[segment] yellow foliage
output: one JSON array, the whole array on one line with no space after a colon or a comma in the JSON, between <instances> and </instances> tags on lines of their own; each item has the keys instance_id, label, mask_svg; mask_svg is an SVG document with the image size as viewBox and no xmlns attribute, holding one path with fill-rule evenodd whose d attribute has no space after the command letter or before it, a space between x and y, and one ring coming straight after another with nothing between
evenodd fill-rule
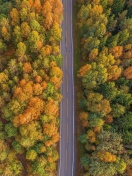
<instances>
[{"instance_id":1,"label":"yellow foliage","mask_svg":"<svg viewBox=\"0 0 132 176\"><path fill-rule=\"evenodd\" d=\"M98 54L98 49L96 48L92 50L89 55L89 60L91 61L95 59L96 59L96 58Z\"/></svg>"},{"instance_id":2,"label":"yellow foliage","mask_svg":"<svg viewBox=\"0 0 132 176\"><path fill-rule=\"evenodd\" d=\"M96 141L96 135L94 131L92 130L88 130L86 137L91 143L97 142Z\"/></svg>"},{"instance_id":3,"label":"yellow foliage","mask_svg":"<svg viewBox=\"0 0 132 176\"><path fill-rule=\"evenodd\" d=\"M89 13L92 18L95 16L98 17L99 16L103 13L103 9L101 5L95 5L92 9L91 8Z\"/></svg>"},{"instance_id":4,"label":"yellow foliage","mask_svg":"<svg viewBox=\"0 0 132 176\"><path fill-rule=\"evenodd\" d=\"M19 24L19 13L17 9L16 8L12 8L12 10L10 12L10 16L12 20L11 23L13 25Z\"/></svg>"},{"instance_id":5,"label":"yellow foliage","mask_svg":"<svg viewBox=\"0 0 132 176\"><path fill-rule=\"evenodd\" d=\"M116 159L116 155L111 154L110 152L102 151L100 152L99 153L98 151L97 156L101 161L106 162L115 162L117 158Z\"/></svg>"}]
</instances>

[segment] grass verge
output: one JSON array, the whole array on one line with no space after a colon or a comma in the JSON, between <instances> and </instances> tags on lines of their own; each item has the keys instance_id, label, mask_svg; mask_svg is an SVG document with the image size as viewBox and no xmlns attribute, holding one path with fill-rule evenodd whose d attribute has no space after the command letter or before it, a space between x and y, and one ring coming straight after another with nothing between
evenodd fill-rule
<instances>
[{"instance_id":1,"label":"grass verge","mask_svg":"<svg viewBox=\"0 0 132 176\"><path fill-rule=\"evenodd\" d=\"M82 98L83 94L82 90L81 81L77 76L77 73L80 68L83 64L83 62L81 62L81 55L80 51L81 47L80 44L81 38L77 24L77 13L78 9L76 0L74 0L73 3L73 27L74 45L74 71L75 89L75 132L76 136L75 145L76 146L75 149L76 149L75 154L76 163L75 174L77 176L83 176L83 168L82 168L80 163L80 159L82 156L84 152L84 147L80 142L79 144L78 138L83 131L83 130L80 124L79 116L79 112L81 112L81 110L79 106L79 103Z\"/></svg>"}]
</instances>

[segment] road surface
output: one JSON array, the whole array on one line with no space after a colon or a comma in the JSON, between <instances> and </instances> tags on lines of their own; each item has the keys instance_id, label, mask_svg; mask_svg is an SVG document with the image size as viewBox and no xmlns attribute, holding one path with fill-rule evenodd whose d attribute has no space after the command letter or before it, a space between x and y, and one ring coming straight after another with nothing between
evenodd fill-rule
<instances>
[{"instance_id":1,"label":"road surface","mask_svg":"<svg viewBox=\"0 0 132 176\"><path fill-rule=\"evenodd\" d=\"M62 67L64 75L63 82L61 89L63 97L63 99L61 105L61 112L60 133L61 137L60 142L60 151L59 172L59 176L74 176L74 167L75 163L74 158L74 76L73 55L73 46L72 25L72 0L62 0L64 11L63 13L64 19L62 23L62 35L61 48L61 52L63 56L63 63Z\"/></svg>"}]
</instances>

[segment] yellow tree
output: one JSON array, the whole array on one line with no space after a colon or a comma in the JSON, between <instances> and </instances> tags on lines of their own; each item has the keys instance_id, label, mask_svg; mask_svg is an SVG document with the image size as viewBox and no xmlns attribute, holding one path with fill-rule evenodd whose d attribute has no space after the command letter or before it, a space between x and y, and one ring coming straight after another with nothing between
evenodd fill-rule
<instances>
[{"instance_id":1,"label":"yellow tree","mask_svg":"<svg viewBox=\"0 0 132 176\"><path fill-rule=\"evenodd\" d=\"M106 162L116 162L117 159L115 154L114 156L112 153L104 151L101 151L97 153L97 156L101 161Z\"/></svg>"},{"instance_id":2,"label":"yellow tree","mask_svg":"<svg viewBox=\"0 0 132 176\"><path fill-rule=\"evenodd\" d=\"M11 12L10 10L11 23L13 25L18 25L19 23L19 13L17 9L16 8L12 8Z\"/></svg>"},{"instance_id":3,"label":"yellow tree","mask_svg":"<svg viewBox=\"0 0 132 176\"><path fill-rule=\"evenodd\" d=\"M10 37L10 34L8 30L4 25L1 30L1 33L4 39L4 40L9 41Z\"/></svg>"}]
</instances>

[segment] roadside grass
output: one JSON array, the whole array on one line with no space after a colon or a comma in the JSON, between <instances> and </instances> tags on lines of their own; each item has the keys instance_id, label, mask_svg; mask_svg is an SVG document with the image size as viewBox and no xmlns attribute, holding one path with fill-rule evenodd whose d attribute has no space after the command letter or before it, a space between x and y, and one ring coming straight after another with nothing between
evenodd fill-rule
<instances>
[{"instance_id":1,"label":"roadside grass","mask_svg":"<svg viewBox=\"0 0 132 176\"><path fill-rule=\"evenodd\" d=\"M75 141L76 149L76 166L75 171L76 171L75 175L78 176L83 176L83 169L80 163L80 159L84 153L84 146L78 141L78 137L82 134L83 130L80 124L79 115L79 114L81 111L80 106L79 108L79 103L83 96L82 88L81 84L81 80L77 77L77 73L81 66L82 66L83 62L81 62L81 54L80 50L81 48L80 44L81 38L77 24L77 14L78 8L76 4L76 0L74 0L73 7L73 26L74 44L74 71L75 89L75 126L76 142Z\"/></svg>"}]
</instances>

